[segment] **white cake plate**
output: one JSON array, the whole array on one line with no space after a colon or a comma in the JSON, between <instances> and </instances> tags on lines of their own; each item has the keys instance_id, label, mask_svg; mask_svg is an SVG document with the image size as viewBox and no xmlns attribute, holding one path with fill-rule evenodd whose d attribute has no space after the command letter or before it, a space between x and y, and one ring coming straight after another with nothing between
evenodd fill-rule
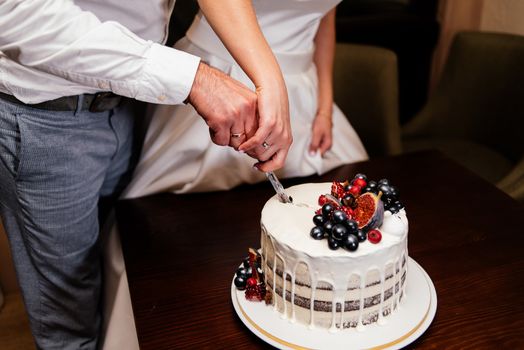
<instances>
[{"instance_id":1,"label":"white cake plate","mask_svg":"<svg viewBox=\"0 0 524 350\"><path fill-rule=\"evenodd\" d=\"M289 319L282 318L278 312L263 302L250 302L245 299L244 291L238 291L232 282L231 295L235 311L249 330L266 342L280 349L327 349L331 350L342 349L399 349L411 343L423 334L431 323L435 315L437 307L437 298L435 288L429 276L417 262L409 257L406 291L406 297L400 304L400 308L386 318L387 323L383 325L374 324L366 326L364 331L359 331L352 329L330 333L324 329L311 329L307 326L297 323L291 323Z\"/></svg>"}]
</instances>

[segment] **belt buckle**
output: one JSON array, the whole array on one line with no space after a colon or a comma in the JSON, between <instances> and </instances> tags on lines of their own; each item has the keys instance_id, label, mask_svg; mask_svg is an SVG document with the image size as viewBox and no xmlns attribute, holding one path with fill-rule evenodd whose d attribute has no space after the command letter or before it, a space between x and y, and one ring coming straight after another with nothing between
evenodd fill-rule
<instances>
[{"instance_id":1,"label":"belt buckle","mask_svg":"<svg viewBox=\"0 0 524 350\"><path fill-rule=\"evenodd\" d=\"M108 103L107 99L112 97L116 97L116 95L112 92L100 92L95 94L93 99L89 106L89 111L95 113L103 112L106 111L112 108L106 108L108 107Z\"/></svg>"}]
</instances>

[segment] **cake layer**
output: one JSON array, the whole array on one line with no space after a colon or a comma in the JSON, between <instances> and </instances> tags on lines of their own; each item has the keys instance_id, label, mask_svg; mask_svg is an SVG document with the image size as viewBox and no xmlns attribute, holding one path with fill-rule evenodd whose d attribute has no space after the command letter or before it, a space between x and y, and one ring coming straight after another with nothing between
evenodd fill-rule
<instances>
[{"instance_id":1,"label":"cake layer","mask_svg":"<svg viewBox=\"0 0 524 350\"><path fill-rule=\"evenodd\" d=\"M363 301L363 309L379 304L381 300L385 302L392 297L400 296L401 292L398 282L394 282L394 286L386 286L382 295L381 291L371 290L367 287L362 293L364 294ZM306 293L299 293L286 285L286 300L292 303L298 307L309 309L311 308L311 299L304 295L312 294L311 290ZM318 297L318 288L315 293L316 298L314 302L313 311L332 312L333 304L330 299L324 300ZM360 295L355 296L348 296L344 302L344 312L359 310L360 308ZM278 287L274 289L274 281L269 278L266 282L268 288L273 289L276 294L282 297L282 289ZM340 303L336 303L336 312L342 312L342 308ZM405 272L400 279L401 286L403 286L405 279ZM277 278L276 286L282 285ZM359 290L357 294L361 294Z\"/></svg>"}]
</instances>

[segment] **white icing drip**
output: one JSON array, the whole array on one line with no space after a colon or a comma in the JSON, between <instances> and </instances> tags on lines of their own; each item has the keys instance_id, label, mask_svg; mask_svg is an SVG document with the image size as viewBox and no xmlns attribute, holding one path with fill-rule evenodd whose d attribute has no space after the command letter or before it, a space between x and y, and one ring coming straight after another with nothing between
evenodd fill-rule
<instances>
[{"instance_id":1,"label":"white icing drip","mask_svg":"<svg viewBox=\"0 0 524 350\"><path fill-rule=\"evenodd\" d=\"M357 331L363 331L363 327L362 320L364 305L364 297L363 297L365 285L366 285L365 281L365 277L363 275L359 275L361 276L360 283L360 290L359 309L359 317L357 323Z\"/></svg>"},{"instance_id":2,"label":"white icing drip","mask_svg":"<svg viewBox=\"0 0 524 350\"><path fill-rule=\"evenodd\" d=\"M398 273L397 270L397 264L395 264L395 268L396 276L397 277L395 281L394 288L395 294L394 292L395 298L395 303L397 310L399 306L399 305L401 286L400 287L401 275L401 269L400 271L401 265L400 267L401 264L399 260L398 267ZM397 282L398 284L398 293L397 290Z\"/></svg>"},{"instance_id":3,"label":"white icing drip","mask_svg":"<svg viewBox=\"0 0 524 350\"><path fill-rule=\"evenodd\" d=\"M273 289L272 287L273 293L272 297L273 303L273 308L276 312L278 309L277 302L276 295L277 297L276 290L276 270L277 258L275 253L273 261ZM273 246L273 251L275 251L275 245L273 240L271 237L272 248Z\"/></svg>"},{"instance_id":4,"label":"white icing drip","mask_svg":"<svg viewBox=\"0 0 524 350\"><path fill-rule=\"evenodd\" d=\"M380 296L380 305L379 310L377 323L379 324L383 324L384 320L383 315L384 293L385 281L385 271L383 268L380 272L381 289Z\"/></svg>"},{"instance_id":5,"label":"white icing drip","mask_svg":"<svg viewBox=\"0 0 524 350\"><path fill-rule=\"evenodd\" d=\"M340 318L340 322L339 320L340 327L338 327L342 330L343 329L344 321L344 317L345 309L344 311L345 306L344 304L344 300L342 300L341 307Z\"/></svg>"},{"instance_id":6,"label":"white icing drip","mask_svg":"<svg viewBox=\"0 0 524 350\"><path fill-rule=\"evenodd\" d=\"M276 254L281 261L282 259L282 275L283 283L282 290L283 308L283 312L281 315L282 320L287 318L287 312L286 291L286 285L287 281L286 270L286 262L282 256L276 252L275 256ZM274 265L274 270L276 273L276 266L278 265Z\"/></svg>"},{"instance_id":7,"label":"white icing drip","mask_svg":"<svg viewBox=\"0 0 524 350\"><path fill-rule=\"evenodd\" d=\"M332 317L331 326L329 330L332 334L333 333L337 331L336 324L336 300L335 298L332 302Z\"/></svg>"},{"instance_id":8,"label":"white icing drip","mask_svg":"<svg viewBox=\"0 0 524 350\"><path fill-rule=\"evenodd\" d=\"M310 238L309 232L313 226L312 218L317 207L318 195L330 192L331 183L296 185L286 191L296 202L304 205L290 205L281 203L275 196L267 202L262 212L263 232L270 240L274 254L273 265L273 308L278 311L276 299L277 275L277 255L282 261L282 281L283 319L288 315L286 296L287 273L291 276L290 321L294 321L296 317L295 309L296 277L298 267L302 262L307 267L311 292L309 310L309 328L315 328L315 303L319 278L332 287L331 308L332 312L329 330L333 332L344 327L345 301L349 279L353 275L359 276L360 282L357 330L365 329L363 320L367 273L374 269L378 270L380 277L380 296L378 318L379 323L384 322L383 310L387 265L393 263L393 286L390 307L393 313L394 303L398 307L401 287L404 294L406 286L401 284L402 268L402 259L407 259L407 241L408 223L404 209L396 214L386 213L381 227L382 241L376 245L367 241L360 243L358 251L352 252L342 249L334 251L329 249L325 240L319 241ZM336 322L336 309L338 303L341 309L339 327ZM351 274L346 273L349 265L351 269ZM398 282L399 292L395 291ZM290 271L286 266L293 267ZM399 270L397 274L397 263Z\"/></svg>"},{"instance_id":9,"label":"white icing drip","mask_svg":"<svg viewBox=\"0 0 524 350\"><path fill-rule=\"evenodd\" d=\"M402 287L403 289L403 297L405 300L406 296L406 283L404 283ZM408 257L407 251L407 249L404 255L404 256L407 262ZM406 262L406 277L407 275L408 269L408 265Z\"/></svg>"},{"instance_id":10,"label":"white icing drip","mask_svg":"<svg viewBox=\"0 0 524 350\"><path fill-rule=\"evenodd\" d=\"M298 265L295 265L293 269L293 273L291 275L291 322L294 323L296 322L295 315L295 289L296 285L295 284L295 280L296 272Z\"/></svg>"},{"instance_id":11,"label":"white icing drip","mask_svg":"<svg viewBox=\"0 0 524 350\"><path fill-rule=\"evenodd\" d=\"M317 284L316 279L312 279L311 282L311 289L310 308L310 322L309 327L310 329L314 329L315 328L314 321L314 302L316 295Z\"/></svg>"}]
</instances>

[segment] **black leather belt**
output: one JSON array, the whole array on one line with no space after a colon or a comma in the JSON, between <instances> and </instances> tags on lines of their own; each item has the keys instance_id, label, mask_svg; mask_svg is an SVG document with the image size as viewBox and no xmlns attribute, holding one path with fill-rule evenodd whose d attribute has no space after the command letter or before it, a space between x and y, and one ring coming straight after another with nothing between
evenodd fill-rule
<instances>
[{"instance_id":1,"label":"black leather belt","mask_svg":"<svg viewBox=\"0 0 524 350\"><path fill-rule=\"evenodd\" d=\"M61 97L57 99L35 104L27 104L19 100L14 96L0 92L0 98L10 102L38 109L54 111L73 111L77 110L79 98L79 95ZM116 107L120 104L122 97L111 92L101 92L94 94L83 94L81 110L88 110L91 112L102 112L110 110Z\"/></svg>"}]
</instances>

